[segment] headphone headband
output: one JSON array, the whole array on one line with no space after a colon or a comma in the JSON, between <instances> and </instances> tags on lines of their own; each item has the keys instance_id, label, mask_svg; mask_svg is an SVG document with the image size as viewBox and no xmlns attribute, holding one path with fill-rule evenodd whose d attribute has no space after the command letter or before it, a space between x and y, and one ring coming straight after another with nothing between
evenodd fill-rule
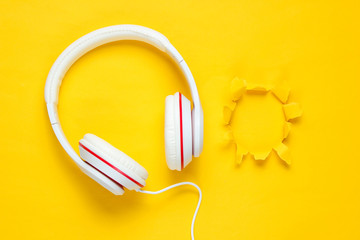
<instances>
[{"instance_id":1,"label":"headphone headband","mask_svg":"<svg viewBox=\"0 0 360 240\"><path fill-rule=\"evenodd\" d=\"M65 74L74 62L89 51L97 47L111 42L123 40L135 40L145 42L168 54L180 68L184 74L190 88L194 106L200 105L199 97L194 79L186 63L180 54L172 45L164 35L154 30L142 26L132 25L116 25L96 30L84 36L77 40L64 50L60 56L57 59L51 69L47 78L45 89L45 101L48 103L58 103L58 97L60 85Z\"/></svg>"},{"instance_id":2,"label":"headphone headband","mask_svg":"<svg viewBox=\"0 0 360 240\"><path fill-rule=\"evenodd\" d=\"M45 99L51 124L56 135L60 143L73 160L83 169L83 164L85 164L71 147L64 134L59 123L57 107L60 86L63 78L68 70L76 60L91 50L101 45L115 41L126 40L135 40L145 42L156 47L170 56L181 69L188 83L191 93L193 102L192 119L194 140L193 144L200 147L194 148L194 156L198 157L202 150L203 128L203 111L200 102L199 96L195 82L191 72L185 61L176 49L172 45L166 37L157 31L145 27L134 25L116 25L96 30L80 38L65 49L55 62L50 71L46 81L45 92Z\"/></svg>"}]
</instances>

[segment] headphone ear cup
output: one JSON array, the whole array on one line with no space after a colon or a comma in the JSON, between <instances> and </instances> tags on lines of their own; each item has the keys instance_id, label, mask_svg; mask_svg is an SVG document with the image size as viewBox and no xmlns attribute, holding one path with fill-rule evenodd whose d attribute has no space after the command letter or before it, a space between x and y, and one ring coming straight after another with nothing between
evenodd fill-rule
<instances>
[{"instance_id":1,"label":"headphone ear cup","mask_svg":"<svg viewBox=\"0 0 360 240\"><path fill-rule=\"evenodd\" d=\"M148 172L139 164L131 158L121 151L117 149L110 144L98 137L92 134L86 134L83 139L79 141L80 156L85 162L99 173L109 179L113 182L130 190L138 189L145 186L145 181L148 176Z\"/></svg>"},{"instance_id":2,"label":"headphone ear cup","mask_svg":"<svg viewBox=\"0 0 360 240\"><path fill-rule=\"evenodd\" d=\"M166 160L168 167L172 170L176 170L180 171L188 165L192 159L192 136L191 113L191 105L189 100L184 96L178 92L173 95L166 96L165 105L165 150Z\"/></svg>"},{"instance_id":3,"label":"headphone ear cup","mask_svg":"<svg viewBox=\"0 0 360 240\"><path fill-rule=\"evenodd\" d=\"M123 186L119 184L113 180L106 176L102 173L89 164L86 164L82 166L79 166L84 173L88 176L94 180L102 186L111 192L116 195L122 195L124 194L124 190Z\"/></svg>"}]
</instances>

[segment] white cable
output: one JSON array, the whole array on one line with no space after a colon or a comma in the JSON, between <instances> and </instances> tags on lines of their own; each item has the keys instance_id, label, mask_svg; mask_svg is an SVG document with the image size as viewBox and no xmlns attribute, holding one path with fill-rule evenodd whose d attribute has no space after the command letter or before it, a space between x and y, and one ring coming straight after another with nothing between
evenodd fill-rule
<instances>
[{"instance_id":1,"label":"white cable","mask_svg":"<svg viewBox=\"0 0 360 240\"><path fill-rule=\"evenodd\" d=\"M191 227L191 239L194 240L194 227L195 221L198 211L199 210L202 198L202 194L201 190L199 186L191 182L181 182L167 187L163 189L156 191L149 191L138 189L137 192L149 194L159 194L171 189L177 187L184 185L190 185L194 187L198 190L199 194L199 198L197 206L193 216Z\"/></svg>"}]
</instances>

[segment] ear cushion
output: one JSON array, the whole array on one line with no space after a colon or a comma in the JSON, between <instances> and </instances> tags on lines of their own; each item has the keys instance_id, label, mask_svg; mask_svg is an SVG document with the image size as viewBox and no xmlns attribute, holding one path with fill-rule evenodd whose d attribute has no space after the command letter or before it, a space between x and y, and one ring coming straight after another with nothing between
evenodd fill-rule
<instances>
[{"instance_id":1,"label":"ear cushion","mask_svg":"<svg viewBox=\"0 0 360 240\"><path fill-rule=\"evenodd\" d=\"M187 166L192 159L192 136L191 113L191 105L189 100L184 96L180 93L176 93L173 95L167 96L165 103L165 151L166 159L168 167L172 170L176 170L180 171Z\"/></svg>"},{"instance_id":2,"label":"ear cushion","mask_svg":"<svg viewBox=\"0 0 360 240\"><path fill-rule=\"evenodd\" d=\"M175 121L179 121L179 116L175 116L175 109L174 96L170 95L166 97L165 104L165 149L166 161L169 168L169 169L173 170L178 169L178 167L176 163L176 159L180 159L179 158L178 154L180 154L180 149L176 149L180 147L179 143L180 139L176 136L179 136L179 127L175 128L180 124Z\"/></svg>"},{"instance_id":3,"label":"ear cushion","mask_svg":"<svg viewBox=\"0 0 360 240\"><path fill-rule=\"evenodd\" d=\"M123 186L119 184L113 180L106 176L102 173L89 164L86 164L82 166L79 166L83 172L102 186L111 192L116 195L122 195L124 194L124 190Z\"/></svg>"},{"instance_id":4,"label":"ear cushion","mask_svg":"<svg viewBox=\"0 0 360 240\"><path fill-rule=\"evenodd\" d=\"M80 140L79 144L80 154L81 158L94 168L112 180L121 185L131 190L136 189L143 187L148 176L148 171L139 164L131 158L121 151L117 149L102 139L92 134L86 134L83 139Z\"/></svg>"}]
</instances>

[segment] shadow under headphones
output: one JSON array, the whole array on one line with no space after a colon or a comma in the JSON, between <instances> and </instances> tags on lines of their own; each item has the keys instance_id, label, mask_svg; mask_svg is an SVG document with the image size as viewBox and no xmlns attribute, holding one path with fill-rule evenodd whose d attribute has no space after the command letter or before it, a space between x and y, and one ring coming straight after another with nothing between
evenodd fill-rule
<instances>
[{"instance_id":1,"label":"shadow under headphones","mask_svg":"<svg viewBox=\"0 0 360 240\"><path fill-rule=\"evenodd\" d=\"M99 46L107 43L122 40L135 40L145 42L154 46L169 55L180 68L185 77L190 88L193 102L193 110L189 100L179 92L167 97L165 103L165 152L167 165L172 170L180 171L186 167L194 157L199 157L203 148L203 112L195 82L188 66L180 54L171 44L165 36L154 30L145 27L133 25L116 25L94 31L80 38L65 49L55 62L48 75L45 88L45 99L50 120L53 130L61 145L82 171L115 195L122 195L125 188L145 192L139 189L145 186L145 181L149 175L146 169L124 153L100 138L92 134L87 134L79 141L80 156L78 156L67 140L63 132L59 121L57 109L59 91L62 80L68 70L74 62L86 53ZM195 184L184 182L198 188L201 201L201 191Z\"/></svg>"}]
</instances>

